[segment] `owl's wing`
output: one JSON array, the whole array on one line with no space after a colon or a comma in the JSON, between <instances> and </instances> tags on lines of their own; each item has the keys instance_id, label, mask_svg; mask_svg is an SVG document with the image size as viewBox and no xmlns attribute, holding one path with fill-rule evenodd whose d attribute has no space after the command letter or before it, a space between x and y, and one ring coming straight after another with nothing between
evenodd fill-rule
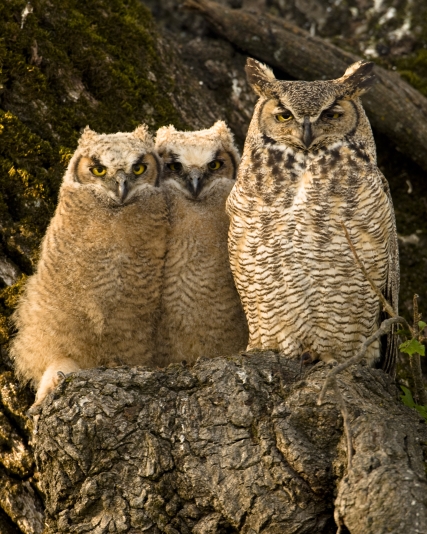
<instances>
[{"instance_id":1,"label":"owl's wing","mask_svg":"<svg viewBox=\"0 0 427 534\"><path fill-rule=\"evenodd\" d=\"M393 205L388 182L382 173L378 170L383 186L389 202L392 219L392 231L389 240L388 249L389 247L389 258L387 280L385 287L384 294L385 298L389 302L396 314L398 314L398 300L400 284L400 278L399 255L397 233ZM398 325L393 325L390 333L382 339L382 345L380 366L384 371L393 376L395 375L399 341L398 336L394 333L398 330ZM381 312L380 317L381 322L389 317L386 312Z\"/></svg>"}]
</instances>

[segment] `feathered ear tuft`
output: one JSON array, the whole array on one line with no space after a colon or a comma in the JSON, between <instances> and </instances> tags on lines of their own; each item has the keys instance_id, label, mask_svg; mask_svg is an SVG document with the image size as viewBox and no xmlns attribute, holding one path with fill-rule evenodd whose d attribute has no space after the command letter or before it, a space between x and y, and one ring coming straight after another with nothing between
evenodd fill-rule
<instances>
[{"instance_id":1,"label":"feathered ear tuft","mask_svg":"<svg viewBox=\"0 0 427 534\"><path fill-rule=\"evenodd\" d=\"M343 98L353 98L361 95L370 89L376 80L376 75L372 72L374 65L374 63L361 60L351 65L347 69L344 75L335 81L339 86L338 90Z\"/></svg>"},{"instance_id":2,"label":"feathered ear tuft","mask_svg":"<svg viewBox=\"0 0 427 534\"><path fill-rule=\"evenodd\" d=\"M163 144L169 142L170 138L176 131L175 127L172 125L168 125L170 126L164 126L158 129L156 134L155 143L155 144L157 148Z\"/></svg>"},{"instance_id":3,"label":"feathered ear tuft","mask_svg":"<svg viewBox=\"0 0 427 534\"><path fill-rule=\"evenodd\" d=\"M98 135L95 131L91 130L89 126L86 126L83 131L79 139L78 143L79 145L83 145L94 140Z\"/></svg>"},{"instance_id":4,"label":"feathered ear tuft","mask_svg":"<svg viewBox=\"0 0 427 534\"><path fill-rule=\"evenodd\" d=\"M148 128L145 124L141 124L133 131L133 135L137 138L144 142L148 141L152 138L148 130Z\"/></svg>"},{"instance_id":5,"label":"feathered ear tuft","mask_svg":"<svg viewBox=\"0 0 427 534\"><path fill-rule=\"evenodd\" d=\"M248 82L252 87L257 94L261 96L266 95L266 91L269 84L276 81L273 71L267 66L263 64L258 61L251 58L247 58L245 69Z\"/></svg>"},{"instance_id":6,"label":"feathered ear tuft","mask_svg":"<svg viewBox=\"0 0 427 534\"><path fill-rule=\"evenodd\" d=\"M234 140L234 136L231 130L224 121L220 120L214 124L210 130L214 131L218 135L225 150L227 150L234 158L237 166L240 161L240 156Z\"/></svg>"},{"instance_id":7,"label":"feathered ear tuft","mask_svg":"<svg viewBox=\"0 0 427 534\"><path fill-rule=\"evenodd\" d=\"M227 125L223 120L219 120L212 126L211 130L212 130L224 141L234 142L233 141L233 135L231 131Z\"/></svg>"}]
</instances>

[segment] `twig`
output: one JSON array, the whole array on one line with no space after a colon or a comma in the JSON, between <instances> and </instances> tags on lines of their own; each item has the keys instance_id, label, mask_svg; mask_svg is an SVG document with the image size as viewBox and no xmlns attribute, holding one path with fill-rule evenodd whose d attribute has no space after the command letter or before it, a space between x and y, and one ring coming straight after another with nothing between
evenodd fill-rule
<instances>
[{"instance_id":1,"label":"twig","mask_svg":"<svg viewBox=\"0 0 427 534\"><path fill-rule=\"evenodd\" d=\"M355 258L356 261L372 288L379 298L383 305L383 309L391 316L389 317L394 317L397 315L380 290L372 279L359 257L346 227L342 221L340 221L340 225L341 224L345 233L346 238Z\"/></svg>"},{"instance_id":2,"label":"twig","mask_svg":"<svg viewBox=\"0 0 427 534\"><path fill-rule=\"evenodd\" d=\"M422 405L427 405L427 397L423 382L420 354L419 353L415 353L409 356L410 365L414 384L414 396L417 404ZM418 311L418 296L416 293L413 298L413 326L412 337L418 340L420 336L419 323L421 316Z\"/></svg>"},{"instance_id":3,"label":"twig","mask_svg":"<svg viewBox=\"0 0 427 534\"><path fill-rule=\"evenodd\" d=\"M343 418L343 424L347 442L348 471L350 470L353 456L352 436L349 416L343 396L341 394L336 378L337 375L352 365L360 362L363 358L369 346L383 335L389 332L393 324L402 323L404 318L398 316L387 319L383 321L378 330L364 342L361 348L357 354L345 362L335 367L329 372L318 399L317 404L321 405L324 401L327 389L332 387L338 400Z\"/></svg>"},{"instance_id":4,"label":"twig","mask_svg":"<svg viewBox=\"0 0 427 534\"><path fill-rule=\"evenodd\" d=\"M401 316L397 316L384 320L381 324L378 330L363 343L361 348L357 354L343 363L333 368L328 374L318 400L319 406L323 403L326 392L329 387L335 379L336 375L340 373L349 367L360 362L364 357L369 346L383 335L388 333L392 325L398 323L403 324L405 321Z\"/></svg>"},{"instance_id":5,"label":"twig","mask_svg":"<svg viewBox=\"0 0 427 534\"><path fill-rule=\"evenodd\" d=\"M343 397L339 388L338 383L334 376L332 383L333 388L336 396L338 400L343 418L343 422L344 430L346 435L347 447L347 460L348 470L350 470L353 456L352 434L351 430L349 414Z\"/></svg>"}]
</instances>

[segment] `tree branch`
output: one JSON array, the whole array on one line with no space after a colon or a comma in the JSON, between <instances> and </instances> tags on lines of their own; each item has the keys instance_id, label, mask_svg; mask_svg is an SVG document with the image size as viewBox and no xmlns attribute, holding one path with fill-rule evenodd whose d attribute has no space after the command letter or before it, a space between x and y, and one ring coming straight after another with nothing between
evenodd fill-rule
<instances>
[{"instance_id":1,"label":"tree branch","mask_svg":"<svg viewBox=\"0 0 427 534\"><path fill-rule=\"evenodd\" d=\"M252 14L243 10L233 9L209 0L185 0L184 6L202 15L218 33L249 55L266 62L272 67L276 67L296 78L305 80L332 79L342 76L348 66L363 58L345 51L281 19L268 15ZM362 99L373 127L388 136L396 146L427 171L427 159L424 154L427 143L427 99L395 73L386 70L377 65L373 68L378 82Z\"/></svg>"}]
</instances>

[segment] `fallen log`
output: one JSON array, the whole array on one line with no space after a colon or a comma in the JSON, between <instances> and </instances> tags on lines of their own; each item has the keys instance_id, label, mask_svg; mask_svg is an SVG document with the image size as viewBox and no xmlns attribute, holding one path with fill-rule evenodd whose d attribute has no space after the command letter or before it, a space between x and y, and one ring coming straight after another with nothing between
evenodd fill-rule
<instances>
[{"instance_id":1,"label":"fallen log","mask_svg":"<svg viewBox=\"0 0 427 534\"><path fill-rule=\"evenodd\" d=\"M335 534L334 516L342 531L354 534L427 533L427 484L423 461L427 440L427 427L416 412L402 405L390 377L381 371L361 366L353 367L338 376L338 384L347 406L353 437L354 455L350 469L347 463L347 446L340 410L332 390L327 393L324 404L317 406L317 400L329 368L324 362L308 366L301 375L300 364L272 352L255 352L235 357L199 360L192 369L176 364L162 371L137 368L93 369L69 375L42 406L37 432L34 438L35 454L46 502L46 534L79 532L116 533L225 534L236 533Z\"/></svg>"},{"instance_id":2,"label":"fallen log","mask_svg":"<svg viewBox=\"0 0 427 534\"><path fill-rule=\"evenodd\" d=\"M212 26L216 32L249 55L283 71L295 78L303 80L332 79L340 77L350 64L363 58L348 52L285 21L267 14L255 14L239 9L233 9L209 0L186 0L183 6L202 15ZM389 137L399 150L407 155L425 170L427 170L427 99L395 73L376 65L374 69L378 82L362 99L373 128Z\"/></svg>"}]
</instances>

